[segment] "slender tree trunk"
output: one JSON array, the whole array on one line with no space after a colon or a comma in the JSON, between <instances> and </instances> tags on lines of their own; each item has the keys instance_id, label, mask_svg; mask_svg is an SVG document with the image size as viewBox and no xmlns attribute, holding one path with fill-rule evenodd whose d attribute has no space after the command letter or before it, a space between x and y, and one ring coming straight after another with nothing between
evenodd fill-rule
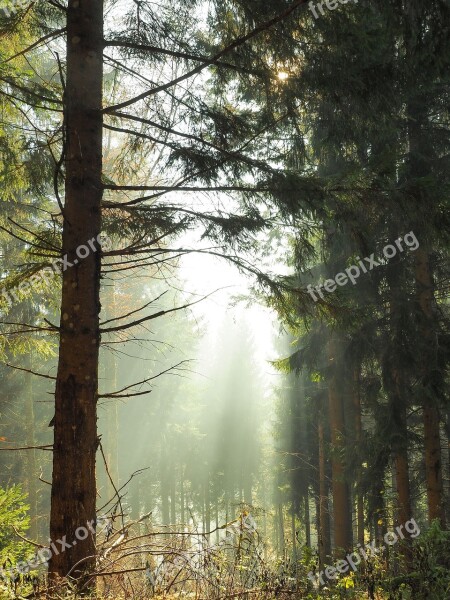
<instances>
[{"instance_id":1,"label":"slender tree trunk","mask_svg":"<svg viewBox=\"0 0 450 600\"><path fill-rule=\"evenodd\" d=\"M177 521L176 514L176 482L175 469L172 461L172 465L170 477L170 505L171 517L170 515L171 524L175 525Z\"/></svg>"},{"instance_id":2,"label":"slender tree trunk","mask_svg":"<svg viewBox=\"0 0 450 600\"><path fill-rule=\"evenodd\" d=\"M292 547L294 560L296 560L297 556L296 532L296 530L295 513L293 509L291 511L291 527L292 543Z\"/></svg>"},{"instance_id":3,"label":"slender tree trunk","mask_svg":"<svg viewBox=\"0 0 450 600\"><path fill-rule=\"evenodd\" d=\"M334 543L337 556L351 549L352 543L351 534L351 516L349 487L346 478L345 462L342 455L345 450L346 440L343 397L339 384L337 371L338 353L338 347L336 342L333 338L330 342L330 360L333 372L329 382L329 410L331 433L332 457L332 483L334 530Z\"/></svg>"},{"instance_id":4,"label":"slender tree trunk","mask_svg":"<svg viewBox=\"0 0 450 600\"><path fill-rule=\"evenodd\" d=\"M160 473L161 504L162 520L162 524L166 526L170 524L170 515L169 492L169 486L167 470L167 457L165 447L166 441L164 435L161 440L162 446L161 454Z\"/></svg>"},{"instance_id":5,"label":"slender tree trunk","mask_svg":"<svg viewBox=\"0 0 450 600\"><path fill-rule=\"evenodd\" d=\"M211 512L210 489L210 485L209 472L207 472L204 487L205 511L205 518L207 537L207 541L210 538L209 533L211 529Z\"/></svg>"},{"instance_id":6,"label":"slender tree trunk","mask_svg":"<svg viewBox=\"0 0 450 600\"><path fill-rule=\"evenodd\" d=\"M447 522L450 522L450 405L448 405L446 419L446 437L447 451L448 449L447 456L447 499L448 497L447 506L447 511L446 518Z\"/></svg>"},{"instance_id":7,"label":"slender tree trunk","mask_svg":"<svg viewBox=\"0 0 450 600\"><path fill-rule=\"evenodd\" d=\"M357 452L361 453L362 431L362 419L361 406L360 383L360 365L358 364L354 370L354 391L353 395L355 422L355 435L357 448ZM358 466L358 474L357 485L358 485L356 506L357 520L357 537L358 543L364 546L364 496L361 487L361 463Z\"/></svg>"},{"instance_id":8,"label":"slender tree trunk","mask_svg":"<svg viewBox=\"0 0 450 600\"><path fill-rule=\"evenodd\" d=\"M329 490L327 470L325 429L323 419L323 415L319 415L318 433L319 449L319 491L318 514L318 533L319 561L321 566L327 563L331 555L331 539L330 522L329 499Z\"/></svg>"},{"instance_id":9,"label":"slender tree trunk","mask_svg":"<svg viewBox=\"0 0 450 600\"><path fill-rule=\"evenodd\" d=\"M309 491L307 488L306 493L304 500L305 527L305 542L307 547L311 547L311 526L310 519L309 496Z\"/></svg>"},{"instance_id":10,"label":"slender tree trunk","mask_svg":"<svg viewBox=\"0 0 450 600\"><path fill-rule=\"evenodd\" d=\"M220 525L219 520L219 503L217 495L216 494L215 501L215 526L216 530L215 534L216 538L216 544L219 544L220 539L220 535L219 526Z\"/></svg>"},{"instance_id":11,"label":"slender tree trunk","mask_svg":"<svg viewBox=\"0 0 450 600\"><path fill-rule=\"evenodd\" d=\"M244 478L244 485L243 483L244 491L244 502L249 505L251 506L252 504L252 486L251 475L249 472Z\"/></svg>"},{"instance_id":12,"label":"slender tree trunk","mask_svg":"<svg viewBox=\"0 0 450 600\"><path fill-rule=\"evenodd\" d=\"M181 474L180 479L180 516L181 522L183 526L183 530L184 532L185 518L185 496L184 487L185 483L184 478L184 466L182 465L180 469Z\"/></svg>"},{"instance_id":13,"label":"slender tree trunk","mask_svg":"<svg viewBox=\"0 0 450 600\"><path fill-rule=\"evenodd\" d=\"M278 505L278 517L279 545L280 553L284 558L285 554L285 542L284 521L283 506L281 502Z\"/></svg>"},{"instance_id":14,"label":"slender tree trunk","mask_svg":"<svg viewBox=\"0 0 450 600\"><path fill-rule=\"evenodd\" d=\"M119 449L118 445L119 431L118 406L118 400L110 399L106 406L107 416L106 414L107 440L107 445L106 452L109 473L117 489L120 485L119 470ZM117 362L116 357L110 349L106 349L105 358L105 386L108 392L117 389ZM109 287L110 301L108 304L110 308L110 314L107 318L117 317L115 288L114 283ZM115 492L108 477L108 485L109 489L108 498L112 498Z\"/></svg>"},{"instance_id":15,"label":"slender tree trunk","mask_svg":"<svg viewBox=\"0 0 450 600\"><path fill-rule=\"evenodd\" d=\"M65 168L65 200L62 250L73 266L63 270L59 357L55 397L53 471L51 499L50 534L52 540L65 539L73 546L58 554L53 554L49 562L50 580L69 574L76 578L95 567L95 534L90 532L86 539L76 539L76 530L96 520L96 490L95 459L98 446L97 427L97 408L100 294L100 252L89 251L88 243L96 244L101 231L102 167L102 102L103 0L69 0L67 10L67 69L65 99L65 121L66 143Z\"/></svg>"},{"instance_id":16,"label":"slender tree trunk","mask_svg":"<svg viewBox=\"0 0 450 600\"><path fill-rule=\"evenodd\" d=\"M38 540L38 526L37 522L38 516L37 485L37 473L36 450L29 450L26 457L27 471L27 482L28 502L30 506L30 515L31 519L30 526L30 535L33 540ZM26 402L27 444L31 449L35 444L35 424L34 401L32 375L28 373L27 378ZM30 351L29 360L29 369L33 370L32 355Z\"/></svg>"}]
</instances>

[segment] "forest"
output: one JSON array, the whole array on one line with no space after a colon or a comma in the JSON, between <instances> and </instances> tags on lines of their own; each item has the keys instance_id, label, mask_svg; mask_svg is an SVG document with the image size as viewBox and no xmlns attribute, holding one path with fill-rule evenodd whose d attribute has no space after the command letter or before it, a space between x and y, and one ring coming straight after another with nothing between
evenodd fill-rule
<instances>
[{"instance_id":1,"label":"forest","mask_svg":"<svg viewBox=\"0 0 450 600\"><path fill-rule=\"evenodd\" d=\"M441 0L0 0L0 600L28 599L165 600L450 600L450 591L450 3Z\"/></svg>"}]
</instances>

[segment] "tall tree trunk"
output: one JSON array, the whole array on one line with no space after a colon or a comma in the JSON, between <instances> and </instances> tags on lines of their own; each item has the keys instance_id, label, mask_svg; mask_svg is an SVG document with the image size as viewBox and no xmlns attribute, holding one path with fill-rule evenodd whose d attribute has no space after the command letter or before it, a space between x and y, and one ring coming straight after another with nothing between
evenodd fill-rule
<instances>
[{"instance_id":1,"label":"tall tree trunk","mask_svg":"<svg viewBox=\"0 0 450 600\"><path fill-rule=\"evenodd\" d=\"M70 574L76 578L95 567L95 534L90 532L86 539L76 539L75 531L96 519L96 488L95 461L98 444L97 429L97 399L98 379L100 291L100 252L90 251L86 257L89 242L97 244L101 230L102 168L102 102L103 0L69 0L67 10L67 69L65 99L65 198L62 251L73 265L62 272L62 294L59 355L55 397L53 472L51 499L50 534L52 540L65 539L73 546L58 554L54 553L49 562L50 580Z\"/></svg>"},{"instance_id":2,"label":"tall tree trunk","mask_svg":"<svg viewBox=\"0 0 450 600\"><path fill-rule=\"evenodd\" d=\"M170 472L170 520L172 525L175 525L177 521L176 512L176 475L175 462L173 457L171 461Z\"/></svg>"},{"instance_id":3,"label":"tall tree trunk","mask_svg":"<svg viewBox=\"0 0 450 600\"><path fill-rule=\"evenodd\" d=\"M412 512L411 508L410 485L408 451L408 438L407 415L406 403L404 397L404 390L406 385L398 370L395 367L392 372L394 387L394 392L391 396L390 400L392 405L391 411L394 417L395 431L395 437L393 443L393 452L397 501L396 513L398 524L405 524L411 517Z\"/></svg>"},{"instance_id":4,"label":"tall tree trunk","mask_svg":"<svg viewBox=\"0 0 450 600\"><path fill-rule=\"evenodd\" d=\"M170 524L170 513L169 494L168 469L167 456L165 447L166 445L166 440L164 435L161 440L162 446L161 452L160 473L160 479L161 501L162 524L166 526Z\"/></svg>"},{"instance_id":5,"label":"tall tree trunk","mask_svg":"<svg viewBox=\"0 0 450 600\"><path fill-rule=\"evenodd\" d=\"M415 264L416 298L420 310L419 321L420 349L418 364L422 388L426 482L429 520L438 519L443 527L445 523L445 516L443 492L441 446L440 441L439 392L435 393L435 389L440 389L436 379L440 370L437 363L440 350L437 341L439 326L435 294L435 285L430 260L433 249L432 244L436 221L440 213L441 191L436 193L437 181L433 182L434 177L433 166L439 159L434 139L430 133L433 129L431 122L433 118L429 113L428 99L426 86L417 86L415 81L410 81L411 95L407 103L407 130L409 146L408 163L408 174L409 195L412 199L413 231L420 239L420 245L415 251ZM406 23L405 32L405 56L409 65L417 65L417 53L422 51L423 37L429 33L429 23L426 15L417 9L405 12Z\"/></svg>"},{"instance_id":6,"label":"tall tree trunk","mask_svg":"<svg viewBox=\"0 0 450 600\"><path fill-rule=\"evenodd\" d=\"M211 529L211 512L210 489L210 485L209 470L206 475L204 487L205 512L205 521L207 536L206 536L209 542L209 533Z\"/></svg>"},{"instance_id":7,"label":"tall tree trunk","mask_svg":"<svg viewBox=\"0 0 450 600\"><path fill-rule=\"evenodd\" d=\"M280 502L278 505L278 521L279 543L279 549L281 556L285 557L285 540L284 523L283 504Z\"/></svg>"},{"instance_id":8,"label":"tall tree trunk","mask_svg":"<svg viewBox=\"0 0 450 600\"><path fill-rule=\"evenodd\" d=\"M120 487L119 470L119 451L118 444L119 430L118 407L118 401L114 399L110 399L106 404L106 445L105 452L107 460L109 472L116 488ZM117 390L117 360L115 355L108 347L104 355L105 373L105 387L107 391ZM117 317L116 296L114 282L107 288L109 293L108 306L109 310L106 313L108 319ZM115 492L108 476L108 499L113 497Z\"/></svg>"},{"instance_id":9,"label":"tall tree trunk","mask_svg":"<svg viewBox=\"0 0 450 600\"><path fill-rule=\"evenodd\" d=\"M304 503L305 525L305 542L307 547L311 547L311 527L310 518L309 495L309 489L306 490L306 495L304 499Z\"/></svg>"},{"instance_id":10,"label":"tall tree trunk","mask_svg":"<svg viewBox=\"0 0 450 600\"><path fill-rule=\"evenodd\" d=\"M33 540L38 540L38 527L37 523L38 515L37 488L37 472L36 451L32 449L28 451L26 458L27 472L27 482L28 502L30 506L30 535ZM27 378L26 400L27 446L31 448L35 445L35 424L34 401L32 375L28 373ZM32 355L30 351L28 369L33 370Z\"/></svg>"},{"instance_id":11,"label":"tall tree trunk","mask_svg":"<svg viewBox=\"0 0 450 600\"><path fill-rule=\"evenodd\" d=\"M319 490L318 513L318 533L319 561L321 566L328 563L331 553L331 536L329 502L329 491L326 456L326 447L325 430L322 413L319 417L318 430L319 452Z\"/></svg>"},{"instance_id":12,"label":"tall tree trunk","mask_svg":"<svg viewBox=\"0 0 450 600\"><path fill-rule=\"evenodd\" d=\"M439 520L443 527L445 523L445 515L442 470L442 456L440 436L440 419L437 399L423 398L423 411L425 458L426 482L428 505L428 514L430 522L435 519ZM415 271L418 303L422 312L422 324L421 331L423 339L427 345L423 362L424 368L422 374L424 387L431 386L431 381L435 348L435 310L434 283L431 271L429 250L420 246L416 251Z\"/></svg>"},{"instance_id":13,"label":"tall tree trunk","mask_svg":"<svg viewBox=\"0 0 450 600\"><path fill-rule=\"evenodd\" d=\"M337 371L338 365L338 344L333 337L329 345L330 354L329 355L332 373L329 382L329 409L332 452L331 450L333 509L334 531L334 543L337 556L351 549L352 545L351 532L351 512L349 487L346 478L345 462L343 456L346 446L346 439L343 396Z\"/></svg>"},{"instance_id":14,"label":"tall tree trunk","mask_svg":"<svg viewBox=\"0 0 450 600\"><path fill-rule=\"evenodd\" d=\"M216 491L215 502L215 526L216 532L215 531L216 540L216 544L219 544L220 539L220 535L219 526L220 525L219 520L219 502L218 497Z\"/></svg>"},{"instance_id":15,"label":"tall tree trunk","mask_svg":"<svg viewBox=\"0 0 450 600\"><path fill-rule=\"evenodd\" d=\"M446 423L446 435L447 451L448 449L447 456L447 497L448 499L447 504L447 508L446 521L450 523L450 404L447 408Z\"/></svg>"},{"instance_id":16,"label":"tall tree trunk","mask_svg":"<svg viewBox=\"0 0 450 600\"><path fill-rule=\"evenodd\" d=\"M360 371L361 367L359 363L354 369L354 382L353 395L355 424L355 434L357 451L361 456L362 428L361 395L360 392ZM364 496L361 487L361 463L358 466L358 475L357 484L358 488L357 493L356 507L357 519L357 537L358 543L364 546Z\"/></svg>"},{"instance_id":17,"label":"tall tree trunk","mask_svg":"<svg viewBox=\"0 0 450 600\"><path fill-rule=\"evenodd\" d=\"M296 525L294 508L292 506L291 515L291 528L292 542L292 546L294 561L296 561L297 555L296 533Z\"/></svg>"},{"instance_id":18,"label":"tall tree trunk","mask_svg":"<svg viewBox=\"0 0 450 600\"><path fill-rule=\"evenodd\" d=\"M182 526L182 529L184 532L185 528L185 495L184 488L185 484L184 475L184 465L181 465L180 470L180 518Z\"/></svg>"}]
</instances>

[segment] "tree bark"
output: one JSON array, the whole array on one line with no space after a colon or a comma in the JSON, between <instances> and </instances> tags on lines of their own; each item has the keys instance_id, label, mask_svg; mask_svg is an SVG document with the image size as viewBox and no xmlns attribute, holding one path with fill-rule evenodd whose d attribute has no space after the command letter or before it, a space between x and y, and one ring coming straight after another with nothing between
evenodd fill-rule
<instances>
[{"instance_id":1,"label":"tree bark","mask_svg":"<svg viewBox=\"0 0 450 600\"><path fill-rule=\"evenodd\" d=\"M30 527L29 534L34 541L38 540L38 506L37 481L38 475L37 470L36 451L32 449L28 451L26 458L28 500L30 507ZM26 441L28 447L32 448L35 444L35 420L34 403L33 384L32 379L33 375L27 373L26 400L26 412L27 434ZM33 370L32 355L30 351L28 369Z\"/></svg>"},{"instance_id":2,"label":"tree bark","mask_svg":"<svg viewBox=\"0 0 450 600\"><path fill-rule=\"evenodd\" d=\"M354 405L355 427L355 434L357 450L360 454L361 449L362 435L362 417L361 406L360 383L360 371L361 367L359 363L354 369L354 380L353 397ZM357 516L357 537L358 543L364 546L364 496L361 487L361 463L358 466L358 476L357 483L358 487L357 494L356 510Z\"/></svg>"},{"instance_id":3,"label":"tree bark","mask_svg":"<svg viewBox=\"0 0 450 600\"><path fill-rule=\"evenodd\" d=\"M332 458L332 483L334 530L334 544L337 557L350 550L352 546L351 531L351 520L350 495L348 483L346 479L345 461L344 456L346 439L343 396L339 384L337 371L338 355L338 346L336 340L332 338L329 345L332 374L329 383L329 411L331 432Z\"/></svg>"},{"instance_id":4,"label":"tree bark","mask_svg":"<svg viewBox=\"0 0 450 600\"><path fill-rule=\"evenodd\" d=\"M278 505L278 520L279 542L279 548L281 556L285 557L285 542L284 521L283 504L280 502Z\"/></svg>"},{"instance_id":5,"label":"tree bark","mask_svg":"<svg viewBox=\"0 0 450 600\"><path fill-rule=\"evenodd\" d=\"M307 489L305 498L304 499L304 503L305 525L305 543L307 547L311 547L311 526L310 519L309 496L309 490Z\"/></svg>"},{"instance_id":6,"label":"tree bark","mask_svg":"<svg viewBox=\"0 0 450 600\"><path fill-rule=\"evenodd\" d=\"M210 489L210 482L209 471L208 471L205 478L204 489L205 511L205 523L207 535L206 534L206 539L209 541L210 536L209 533L211 529L211 512Z\"/></svg>"},{"instance_id":7,"label":"tree bark","mask_svg":"<svg viewBox=\"0 0 450 600\"><path fill-rule=\"evenodd\" d=\"M320 414L318 428L319 454L319 488L318 517L318 531L319 561L321 566L327 564L331 556L331 536L330 521L329 498L329 490L327 470L325 430L323 419L323 415Z\"/></svg>"},{"instance_id":8,"label":"tree bark","mask_svg":"<svg viewBox=\"0 0 450 600\"><path fill-rule=\"evenodd\" d=\"M438 519L443 527L445 523L445 513L443 491L442 464L442 454L440 436L440 421L439 410L435 399L424 398L423 405L424 438L426 481L429 522ZM431 372L433 367L435 347L434 283L431 271L430 260L430 254L426 248L420 247L416 251L415 273L418 303L422 313L422 323L421 330L422 336L427 345L423 362L424 366L422 374L424 387L431 385Z\"/></svg>"},{"instance_id":9,"label":"tree bark","mask_svg":"<svg viewBox=\"0 0 450 600\"><path fill-rule=\"evenodd\" d=\"M394 388L390 398L395 426L395 435L392 446L394 463L397 500L396 514L398 525L403 524L410 520L412 513L411 505L408 448L408 437L407 414L406 402L404 396L404 392L406 384L398 369L393 367L392 374Z\"/></svg>"},{"instance_id":10,"label":"tree bark","mask_svg":"<svg viewBox=\"0 0 450 600\"><path fill-rule=\"evenodd\" d=\"M68 575L77 578L95 567L95 534L90 531L85 540L75 538L77 529L95 521L96 513L96 491L95 458L98 445L97 428L97 408L100 294L100 251L91 251L85 256L89 240L96 244L101 231L102 167L102 86L103 0L69 0L67 11L67 73L65 97L65 171L66 179L62 251L73 265L62 272L62 294L59 354L55 400L53 472L51 499L50 535L52 540L65 539L73 546L58 554L53 553L49 565L49 576L51 580Z\"/></svg>"}]
</instances>

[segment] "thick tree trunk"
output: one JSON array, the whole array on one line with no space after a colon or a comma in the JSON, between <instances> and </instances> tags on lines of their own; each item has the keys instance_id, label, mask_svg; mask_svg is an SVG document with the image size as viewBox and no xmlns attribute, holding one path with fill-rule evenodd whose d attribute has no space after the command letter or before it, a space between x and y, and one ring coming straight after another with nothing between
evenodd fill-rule
<instances>
[{"instance_id":1,"label":"thick tree trunk","mask_svg":"<svg viewBox=\"0 0 450 600\"><path fill-rule=\"evenodd\" d=\"M440 521L441 525L445 526L445 515L443 493L442 464L440 437L440 426L439 413L436 407L424 405L423 409L424 429L425 455L426 479L428 506L428 516L430 522L436 519Z\"/></svg>"},{"instance_id":2,"label":"thick tree trunk","mask_svg":"<svg viewBox=\"0 0 450 600\"><path fill-rule=\"evenodd\" d=\"M428 505L428 514L430 522L435 519L439 520L441 525L445 525L445 515L442 470L442 455L440 437L440 423L439 410L435 399L424 398L423 405L424 438L425 454L426 481ZM437 351L435 347L435 321L434 309L435 305L434 286L430 263L430 254L426 248L421 247L416 250L415 274L417 289L417 298L422 314L422 323L421 330L422 336L427 345L424 358L424 366L422 376L424 387L431 384L434 354Z\"/></svg>"},{"instance_id":3,"label":"thick tree trunk","mask_svg":"<svg viewBox=\"0 0 450 600\"><path fill-rule=\"evenodd\" d=\"M329 383L329 410L331 434L332 456L332 483L334 530L334 544L337 556L350 550L352 546L351 531L351 521L350 494L346 474L345 463L342 455L345 450L346 437L344 411L344 402L337 375L338 347L336 341L332 339L329 346L330 354L330 361L332 372Z\"/></svg>"},{"instance_id":4,"label":"thick tree trunk","mask_svg":"<svg viewBox=\"0 0 450 600\"><path fill-rule=\"evenodd\" d=\"M397 496L396 519L398 525L406 523L411 517L412 513L411 506L409 469L408 448L408 437L407 414L406 403L404 397L404 392L406 385L399 371L395 367L392 370L392 376L394 387L390 400L392 406L391 411L393 415L395 427L395 435L392 446L394 463L396 492Z\"/></svg>"},{"instance_id":5,"label":"thick tree trunk","mask_svg":"<svg viewBox=\"0 0 450 600\"><path fill-rule=\"evenodd\" d=\"M65 539L71 546L58 554L53 553L49 566L50 579L69 574L76 578L95 567L95 534L90 532L86 539L76 538L76 530L94 521L96 516L96 491L95 458L98 445L96 412L98 381L100 290L100 253L89 248L89 242L98 246L97 239L101 232L102 166L102 84L103 0L69 0L67 12L67 71L65 103L66 149L65 161L66 181L62 251L74 265L63 271L59 358L55 399L53 474L51 500L50 536L52 540Z\"/></svg>"}]
</instances>

